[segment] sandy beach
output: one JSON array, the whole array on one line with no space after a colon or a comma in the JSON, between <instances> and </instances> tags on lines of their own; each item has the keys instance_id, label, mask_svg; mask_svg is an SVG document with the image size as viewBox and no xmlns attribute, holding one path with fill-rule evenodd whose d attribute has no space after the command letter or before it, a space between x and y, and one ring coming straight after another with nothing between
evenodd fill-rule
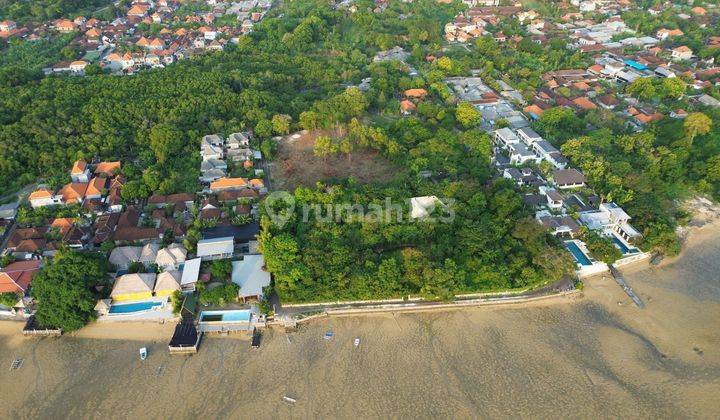
<instances>
[{"instance_id":1,"label":"sandy beach","mask_svg":"<svg viewBox=\"0 0 720 420\"><path fill-rule=\"evenodd\" d=\"M16 418L83 418L308 417L499 417L522 416L545 417L656 417L716 418L720 410L720 277L720 224L712 224L692 233L680 257L665 262L661 268L636 269L625 276L648 306L639 310L611 279L596 278L588 282L582 297L527 306L488 307L437 312L385 314L324 318L308 323L292 334L275 328L265 332L261 348L253 351L248 340L237 336L204 338L199 355L170 357L166 348L173 326L168 324L94 324L74 334L56 338L25 338L17 334L22 324L0 321L0 383L6 416ZM17 357L25 359L21 369L9 371L10 362ZM148 360L139 361L138 347L149 347ZM296 405L281 401L284 394L297 399ZM321 339L327 329L335 333L333 340ZM356 336L363 340L358 348L351 343Z\"/></svg>"}]
</instances>

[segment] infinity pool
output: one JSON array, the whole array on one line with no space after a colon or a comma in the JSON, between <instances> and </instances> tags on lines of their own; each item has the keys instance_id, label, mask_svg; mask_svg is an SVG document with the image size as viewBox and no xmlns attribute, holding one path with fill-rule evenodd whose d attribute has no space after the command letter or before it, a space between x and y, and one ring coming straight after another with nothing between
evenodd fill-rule
<instances>
[{"instance_id":1,"label":"infinity pool","mask_svg":"<svg viewBox=\"0 0 720 420\"><path fill-rule=\"evenodd\" d=\"M200 316L200 322L250 322L251 314L249 310L228 310L226 311L203 311Z\"/></svg>"},{"instance_id":2,"label":"infinity pool","mask_svg":"<svg viewBox=\"0 0 720 420\"><path fill-rule=\"evenodd\" d=\"M635 248L629 248L620 240L614 235L612 235L612 238L617 247L621 250L622 255L637 253L639 251Z\"/></svg>"},{"instance_id":3,"label":"infinity pool","mask_svg":"<svg viewBox=\"0 0 720 420\"><path fill-rule=\"evenodd\" d=\"M578 263L585 266L589 266L593 264L585 254L578 246L575 242L569 241L565 243L566 248L572 253Z\"/></svg>"},{"instance_id":4,"label":"infinity pool","mask_svg":"<svg viewBox=\"0 0 720 420\"><path fill-rule=\"evenodd\" d=\"M155 307L162 305L162 302L148 301L150 302L140 302L124 304L115 304L111 305L109 312L111 314L123 314L144 311L152 309Z\"/></svg>"}]
</instances>

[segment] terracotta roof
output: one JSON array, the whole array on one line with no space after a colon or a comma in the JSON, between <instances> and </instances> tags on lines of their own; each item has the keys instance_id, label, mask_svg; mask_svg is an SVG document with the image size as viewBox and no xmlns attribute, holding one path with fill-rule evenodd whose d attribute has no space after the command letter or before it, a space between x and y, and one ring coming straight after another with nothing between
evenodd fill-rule
<instances>
[{"instance_id":1,"label":"terracotta roof","mask_svg":"<svg viewBox=\"0 0 720 420\"><path fill-rule=\"evenodd\" d=\"M106 178L94 177L89 183L86 192L86 196L99 195L103 195L108 179Z\"/></svg>"},{"instance_id":2,"label":"terracotta roof","mask_svg":"<svg viewBox=\"0 0 720 420\"><path fill-rule=\"evenodd\" d=\"M590 89L590 87L587 83L580 81L581 82L576 82L572 85L579 90L586 91Z\"/></svg>"},{"instance_id":3,"label":"terracotta roof","mask_svg":"<svg viewBox=\"0 0 720 420\"><path fill-rule=\"evenodd\" d=\"M62 187L59 193L63 198L64 202L78 201L82 201L86 194L88 183L76 183L72 182L74 183L69 183Z\"/></svg>"},{"instance_id":4,"label":"terracotta roof","mask_svg":"<svg viewBox=\"0 0 720 420\"><path fill-rule=\"evenodd\" d=\"M55 25L57 29L58 28L68 29L71 28L75 28L75 23L71 21L66 19L62 19L62 20L57 21Z\"/></svg>"},{"instance_id":5,"label":"terracotta roof","mask_svg":"<svg viewBox=\"0 0 720 420\"><path fill-rule=\"evenodd\" d=\"M47 231L46 226L41 228L19 228L14 230L12 234L8 240L7 247L10 248L14 248L20 244L23 240L30 239L39 239L44 237L44 235Z\"/></svg>"},{"instance_id":6,"label":"terracotta roof","mask_svg":"<svg viewBox=\"0 0 720 420\"><path fill-rule=\"evenodd\" d=\"M618 99L614 96L609 94L605 95L604 95L597 98L597 101L604 105L609 106L614 106L619 104L619 103Z\"/></svg>"},{"instance_id":7,"label":"terracotta roof","mask_svg":"<svg viewBox=\"0 0 720 420\"><path fill-rule=\"evenodd\" d=\"M423 98L427 93L428 92L424 89L407 89L409 90L405 90L404 94L406 97L415 98Z\"/></svg>"},{"instance_id":8,"label":"terracotta roof","mask_svg":"<svg viewBox=\"0 0 720 420\"><path fill-rule=\"evenodd\" d=\"M84 172L87 168L87 162L83 160L78 160L76 161L75 161L71 170L71 174L74 175L78 175L84 173Z\"/></svg>"},{"instance_id":9,"label":"terracotta roof","mask_svg":"<svg viewBox=\"0 0 720 420\"><path fill-rule=\"evenodd\" d=\"M93 243L100 244L108 240L115 229L120 215L117 213L107 213L102 215L96 220L95 227L96 227L95 234L93 238Z\"/></svg>"},{"instance_id":10,"label":"terracotta roof","mask_svg":"<svg viewBox=\"0 0 720 420\"><path fill-rule=\"evenodd\" d=\"M59 230L60 234L64 236L71 228L75 222L75 218L55 218L50 226Z\"/></svg>"},{"instance_id":11,"label":"terracotta roof","mask_svg":"<svg viewBox=\"0 0 720 420\"><path fill-rule=\"evenodd\" d=\"M34 253L44 248L47 241L43 238L34 238L32 239L27 239L23 240L15 247L15 251L18 252Z\"/></svg>"},{"instance_id":12,"label":"terracotta roof","mask_svg":"<svg viewBox=\"0 0 720 420\"><path fill-rule=\"evenodd\" d=\"M53 194L47 189L43 187L41 187L30 194L28 198L30 201L38 199L52 198Z\"/></svg>"},{"instance_id":13,"label":"terracotta roof","mask_svg":"<svg viewBox=\"0 0 720 420\"><path fill-rule=\"evenodd\" d=\"M638 121L639 121L645 124L652 122L661 120L663 118L662 114L658 113L648 114L640 113L634 116Z\"/></svg>"},{"instance_id":14,"label":"terracotta roof","mask_svg":"<svg viewBox=\"0 0 720 420\"><path fill-rule=\"evenodd\" d=\"M128 15L144 15L147 11L149 8L149 6L144 4L135 4L128 10Z\"/></svg>"},{"instance_id":15,"label":"terracotta roof","mask_svg":"<svg viewBox=\"0 0 720 420\"><path fill-rule=\"evenodd\" d=\"M125 211L121 213L120 217L117 223L118 229L122 228L135 227L138 225L140 218L140 213L133 207L128 207Z\"/></svg>"},{"instance_id":16,"label":"terracotta roof","mask_svg":"<svg viewBox=\"0 0 720 420\"><path fill-rule=\"evenodd\" d=\"M148 200L148 204L178 203L191 202L195 200L195 195L191 193L176 193L178 194L164 195L152 195Z\"/></svg>"},{"instance_id":17,"label":"terracotta roof","mask_svg":"<svg viewBox=\"0 0 720 420\"><path fill-rule=\"evenodd\" d=\"M414 111L416 108L415 104L408 100L404 100L400 102L400 106L401 110L406 111Z\"/></svg>"},{"instance_id":18,"label":"terracotta roof","mask_svg":"<svg viewBox=\"0 0 720 420\"><path fill-rule=\"evenodd\" d=\"M226 177L218 179L210 184L210 189L213 190L231 189L236 188L242 188L247 187L247 180L243 178L224 178Z\"/></svg>"},{"instance_id":19,"label":"terracotta roof","mask_svg":"<svg viewBox=\"0 0 720 420\"><path fill-rule=\"evenodd\" d=\"M527 106L524 109L525 112L529 114L533 114L538 117L541 116L544 111L538 105L534 104Z\"/></svg>"},{"instance_id":20,"label":"terracotta roof","mask_svg":"<svg viewBox=\"0 0 720 420\"><path fill-rule=\"evenodd\" d=\"M573 101L572 102L582 109L587 110L596 109L597 107L595 104L591 102L588 98L584 97L580 97L573 99Z\"/></svg>"},{"instance_id":21,"label":"terracotta roof","mask_svg":"<svg viewBox=\"0 0 720 420\"><path fill-rule=\"evenodd\" d=\"M236 200L240 198L258 198L258 192L252 189L242 189L240 190L226 190L218 192L218 200L223 202Z\"/></svg>"},{"instance_id":22,"label":"terracotta roof","mask_svg":"<svg viewBox=\"0 0 720 420\"><path fill-rule=\"evenodd\" d=\"M667 29L663 28L663 29L658 30L657 35L658 37L662 37L663 33L664 34L669 37L674 36L680 36L684 34L682 30L678 29Z\"/></svg>"},{"instance_id":23,"label":"terracotta roof","mask_svg":"<svg viewBox=\"0 0 720 420\"><path fill-rule=\"evenodd\" d=\"M118 241L134 241L158 238L162 232L158 229L154 228L127 227L125 228L119 228L114 232L112 236L113 240Z\"/></svg>"},{"instance_id":24,"label":"terracotta roof","mask_svg":"<svg viewBox=\"0 0 720 420\"><path fill-rule=\"evenodd\" d=\"M40 260L31 260L27 261L20 261L12 263L0 270L0 293L22 293L26 291L31 283L33 277L40 268L41 262Z\"/></svg>"},{"instance_id":25,"label":"terracotta roof","mask_svg":"<svg viewBox=\"0 0 720 420\"><path fill-rule=\"evenodd\" d=\"M95 166L94 173L99 175L100 174L104 174L108 176L112 176L120 170L121 166L121 161L105 161L99 163Z\"/></svg>"}]
</instances>

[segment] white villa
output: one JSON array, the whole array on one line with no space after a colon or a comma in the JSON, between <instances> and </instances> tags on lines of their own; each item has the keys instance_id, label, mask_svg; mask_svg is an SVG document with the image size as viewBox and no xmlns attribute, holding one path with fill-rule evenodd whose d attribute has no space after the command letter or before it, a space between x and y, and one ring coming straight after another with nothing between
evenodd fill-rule
<instances>
[{"instance_id":1,"label":"white villa","mask_svg":"<svg viewBox=\"0 0 720 420\"><path fill-rule=\"evenodd\" d=\"M264 257L260 254L256 255L245 255L241 261L235 261L231 264L233 265L231 281L241 287L240 288L238 297L245 302L248 300L260 300L264 297L263 288L270 286L271 277L269 272L265 270Z\"/></svg>"},{"instance_id":2,"label":"white villa","mask_svg":"<svg viewBox=\"0 0 720 420\"><path fill-rule=\"evenodd\" d=\"M615 233L619 235L624 239L629 241L641 235L629 222L631 218L621 207L614 203L601 203L598 210L584 212L580 213L580 219L582 223L590 229L602 232L603 234L608 235Z\"/></svg>"}]
</instances>

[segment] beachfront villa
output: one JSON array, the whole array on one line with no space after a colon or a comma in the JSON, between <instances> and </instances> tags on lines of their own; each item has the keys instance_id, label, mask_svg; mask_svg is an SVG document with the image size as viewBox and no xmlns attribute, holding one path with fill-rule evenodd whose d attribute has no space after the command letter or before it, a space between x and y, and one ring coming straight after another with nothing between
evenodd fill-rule
<instances>
[{"instance_id":1,"label":"beachfront villa","mask_svg":"<svg viewBox=\"0 0 720 420\"><path fill-rule=\"evenodd\" d=\"M127 301L146 300L152 298L157 275L154 273L134 273L124 275L117 278L110 296L115 301Z\"/></svg>"},{"instance_id":2,"label":"beachfront villa","mask_svg":"<svg viewBox=\"0 0 720 420\"><path fill-rule=\"evenodd\" d=\"M244 302L252 300L261 301L264 296L263 289L270 285L271 278L270 274L265 268L264 257L261 255L245 255L242 261L234 261L232 264L232 282L236 284L240 287L238 297Z\"/></svg>"},{"instance_id":3,"label":"beachfront villa","mask_svg":"<svg viewBox=\"0 0 720 420\"><path fill-rule=\"evenodd\" d=\"M151 273L136 273L123 275L117 278L109 299L102 299L96 303L95 310L99 316L100 321L129 319L142 319L165 320L174 318L171 305L167 305L171 295L176 291L180 290L181 272L174 270L169 270L159 274Z\"/></svg>"},{"instance_id":4,"label":"beachfront villa","mask_svg":"<svg viewBox=\"0 0 720 420\"><path fill-rule=\"evenodd\" d=\"M176 270L171 270L169 271L164 271L158 275L153 289L155 297L163 297L172 295L176 291L181 290L180 280L181 282L181 273Z\"/></svg>"},{"instance_id":5,"label":"beachfront villa","mask_svg":"<svg viewBox=\"0 0 720 420\"><path fill-rule=\"evenodd\" d=\"M607 236L618 236L626 241L631 241L640 236L640 234L634 227L629 224L630 216L620 207L614 202L600 204L599 209L580 213L580 219L583 224L592 230L598 231Z\"/></svg>"},{"instance_id":6,"label":"beachfront villa","mask_svg":"<svg viewBox=\"0 0 720 420\"><path fill-rule=\"evenodd\" d=\"M196 284L199 278L199 273L201 265L201 258L195 258L190 260L184 261L180 284L182 292L191 292L195 291Z\"/></svg>"},{"instance_id":7,"label":"beachfront villa","mask_svg":"<svg viewBox=\"0 0 720 420\"><path fill-rule=\"evenodd\" d=\"M591 255L585 243L580 240L574 239L564 241L564 245L566 248L572 255L576 262L576 275L580 278L586 277L608 271L608 266L604 262L595 260Z\"/></svg>"}]
</instances>

